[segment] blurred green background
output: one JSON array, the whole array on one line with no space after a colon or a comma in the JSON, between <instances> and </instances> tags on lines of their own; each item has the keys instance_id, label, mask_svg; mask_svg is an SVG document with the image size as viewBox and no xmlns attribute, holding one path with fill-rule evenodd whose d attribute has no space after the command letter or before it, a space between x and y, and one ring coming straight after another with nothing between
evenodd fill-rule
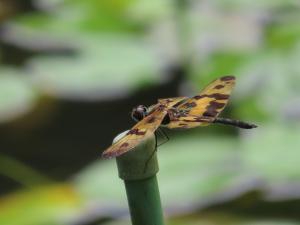
<instances>
[{"instance_id":1,"label":"blurred green background","mask_svg":"<svg viewBox=\"0 0 300 225\"><path fill-rule=\"evenodd\" d=\"M217 125L184 131L167 131L171 140L159 148L160 171L158 177L164 211L168 225L241 225L289 225L300 224L300 10L299 0L189 0L26 0L0 0L0 225L130 225L124 185L118 177L114 160L101 160L101 153L118 133L128 129L134 124L129 115L132 108L139 104L151 105L160 97L191 96L212 80L223 75L236 75L237 83L230 103L222 115L228 117L257 123L259 128L250 131Z\"/></svg>"}]
</instances>

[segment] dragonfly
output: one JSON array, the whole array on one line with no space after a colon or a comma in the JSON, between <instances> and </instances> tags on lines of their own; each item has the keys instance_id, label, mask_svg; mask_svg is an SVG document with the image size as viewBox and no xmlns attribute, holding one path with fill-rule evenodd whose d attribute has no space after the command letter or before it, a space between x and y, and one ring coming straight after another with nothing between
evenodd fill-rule
<instances>
[{"instance_id":1,"label":"dragonfly","mask_svg":"<svg viewBox=\"0 0 300 225\"><path fill-rule=\"evenodd\" d=\"M256 125L238 120L219 117L219 115L223 110L227 104L232 91L235 85L236 78L233 76L224 76L215 80L208 85L198 94L192 97L179 97L158 99L157 103L147 108L146 106L140 105L134 108L131 113L131 117L137 122L123 137L109 147L102 153L102 157L107 158L117 157L133 149L143 141L150 137L161 127L165 127L171 129L186 129L213 124L222 124L229 125L245 129L249 129L256 128Z\"/></svg>"}]
</instances>

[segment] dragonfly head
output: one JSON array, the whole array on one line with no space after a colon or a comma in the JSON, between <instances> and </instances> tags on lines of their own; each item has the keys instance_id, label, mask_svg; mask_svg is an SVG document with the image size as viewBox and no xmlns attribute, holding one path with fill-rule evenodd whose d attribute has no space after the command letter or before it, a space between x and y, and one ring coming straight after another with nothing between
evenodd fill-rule
<instances>
[{"instance_id":1,"label":"dragonfly head","mask_svg":"<svg viewBox=\"0 0 300 225\"><path fill-rule=\"evenodd\" d=\"M131 115L132 119L136 121L137 122L141 120L145 117L147 116L147 107L144 106L144 105L140 105L134 108L133 109L131 113Z\"/></svg>"}]
</instances>

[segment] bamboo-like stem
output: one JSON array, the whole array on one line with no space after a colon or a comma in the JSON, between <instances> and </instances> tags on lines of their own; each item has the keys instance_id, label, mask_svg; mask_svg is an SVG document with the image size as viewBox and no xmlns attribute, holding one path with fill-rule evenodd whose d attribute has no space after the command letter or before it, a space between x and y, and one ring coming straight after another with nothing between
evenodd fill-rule
<instances>
[{"instance_id":1,"label":"bamboo-like stem","mask_svg":"<svg viewBox=\"0 0 300 225\"><path fill-rule=\"evenodd\" d=\"M154 135L143 142L137 147L129 152L117 158L119 177L124 180L127 196L130 213L131 217L132 225L164 225L163 216L156 174L158 171L158 165L156 153L156 141Z\"/></svg>"},{"instance_id":2,"label":"bamboo-like stem","mask_svg":"<svg viewBox=\"0 0 300 225\"><path fill-rule=\"evenodd\" d=\"M152 177L140 180L125 180L125 184L128 201L131 216L132 224L135 225L163 225L163 215L161 206L159 193L157 181L156 176L152 176Z\"/></svg>"}]
</instances>

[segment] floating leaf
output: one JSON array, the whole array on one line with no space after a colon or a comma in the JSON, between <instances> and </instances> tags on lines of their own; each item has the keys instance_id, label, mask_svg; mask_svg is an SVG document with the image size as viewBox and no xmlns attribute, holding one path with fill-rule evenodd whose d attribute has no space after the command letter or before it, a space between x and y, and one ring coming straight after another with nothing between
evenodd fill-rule
<instances>
[{"instance_id":1,"label":"floating leaf","mask_svg":"<svg viewBox=\"0 0 300 225\"><path fill-rule=\"evenodd\" d=\"M58 185L55 186L35 188L29 191L24 191L9 195L5 197L0 198L0 223L7 225L35 225L50 224L52 225L61 224L61 221L66 220L70 215L74 215L79 208L80 198L69 185Z\"/></svg>"},{"instance_id":2,"label":"floating leaf","mask_svg":"<svg viewBox=\"0 0 300 225\"><path fill-rule=\"evenodd\" d=\"M34 90L28 79L26 79L25 74L15 69L7 68L0 68L0 122L6 122L21 116L29 112L35 105L37 98L37 94Z\"/></svg>"},{"instance_id":3,"label":"floating leaf","mask_svg":"<svg viewBox=\"0 0 300 225\"><path fill-rule=\"evenodd\" d=\"M159 62L157 57L150 45L138 38L125 35L113 36L115 35L96 35L91 38L91 36L82 39L78 38L76 44L80 46L74 56L69 56L41 57L33 59L28 65L33 79L40 88L48 94L64 98L93 100L96 99L106 99L110 98L123 97L139 87L155 83L161 80L159 71L161 63Z\"/></svg>"}]
</instances>

